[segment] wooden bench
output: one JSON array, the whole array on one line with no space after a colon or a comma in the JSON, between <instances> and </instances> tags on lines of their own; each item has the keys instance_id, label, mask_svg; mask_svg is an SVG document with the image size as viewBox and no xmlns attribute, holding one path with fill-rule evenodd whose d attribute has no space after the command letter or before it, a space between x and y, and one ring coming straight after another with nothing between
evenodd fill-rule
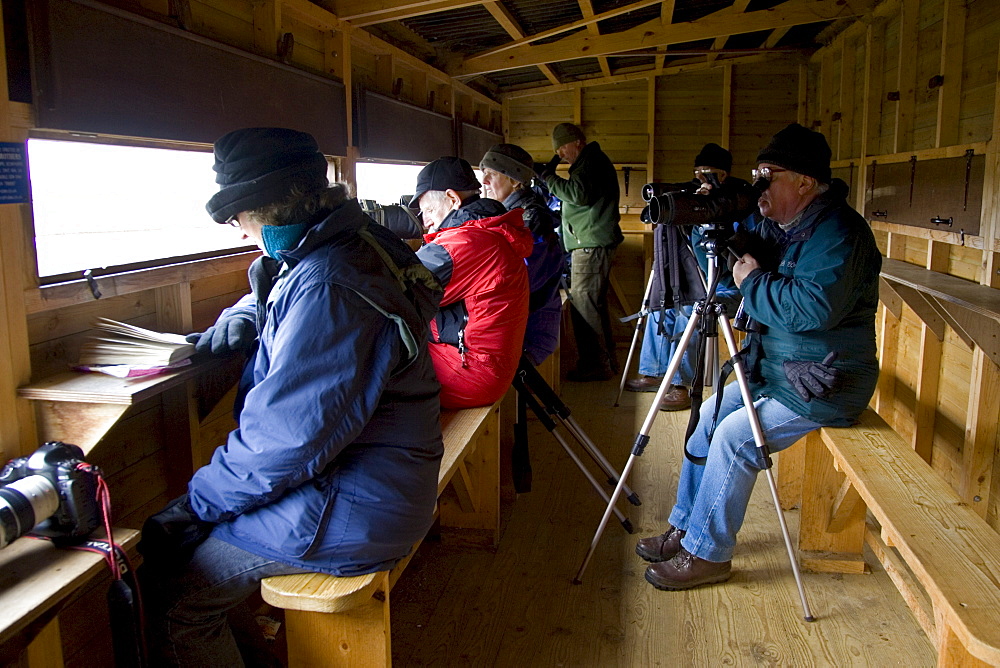
<instances>
[{"instance_id":1,"label":"wooden bench","mask_svg":"<svg viewBox=\"0 0 1000 668\"><path fill-rule=\"evenodd\" d=\"M893 430L874 411L865 411L859 424L848 428L824 428L806 437L803 469L799 545L803 569L824 572L857 572L865 570L862 549L866 541L938 650L938 666L1000 665L1000 535L973 509ZM877 525L868 521L869 510Z\"/></svg>"},{"instance_id":2,"label":"wooden bench","mask_svg":"<svg viewBox=\"0 0 1000 668\"><path fill-rule=\"evenodd\" d=\"M339 577L323 574L309 574L272 577L262 581L261 592L265 602L285 610L289 667L308 666L391 666L390 617L390 592L419 545L415 545L409 556L391 570L353 577ZM443 526L481 530L494 545L499 537L499 402L491 406L442 413L444 452L438 480L438 515Z\"/></svg>"},{"instance_id":3,"label":"wooden bench","mask_svg":"<svg viewBox=\"0 0 1000 668\"><path fill-rule=\"evenodd\" d=\"M73 594L90 581L108 571L108 566L103 556L96 553L78 550L56 548L50 541L22 538L0 551L0 664L59 666L63 663L57 615ZM126 552L134 553L140 532L131 529L114 529L114 538ZM98 540L104 537L103 530L94 535ZM26 653L26 660L20 659Z\"/></svg>"}]
</instances>

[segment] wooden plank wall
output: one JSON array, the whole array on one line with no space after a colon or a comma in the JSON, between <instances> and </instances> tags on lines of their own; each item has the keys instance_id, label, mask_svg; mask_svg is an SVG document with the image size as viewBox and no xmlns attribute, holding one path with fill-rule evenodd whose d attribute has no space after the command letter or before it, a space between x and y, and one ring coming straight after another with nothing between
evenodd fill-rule
<instances>
[{"instance_id":1,"label":"wooden plank wall","mask_svg":"<svg viewBox=\"0 0 1000 668\"><path fill-rule=\"evenodd\" d=\"M897 0L880 4L872 17L847 29L809 60L804 119L829 137L837 166L906 161L912 155L927 158L961 155L966 148L986 147L987 167L980 236L966 236L950 231L927 230L877 221L872 222L881 250L889 257L993 287L1000 287L998 276L998 156L1000 43L1000 4L990 0ZM879 314L879 340L882 374L875 403L879 411L994 528L1000 527L1000 481L997 424L1000 419L1000 372L979 347L969 346L949 328L940 342L905 304L898 320L883 307ZM864 186L854 190L856 207L863 206ZM932 78L942 75L940 86Z\"/></svg>"}]
</instances>

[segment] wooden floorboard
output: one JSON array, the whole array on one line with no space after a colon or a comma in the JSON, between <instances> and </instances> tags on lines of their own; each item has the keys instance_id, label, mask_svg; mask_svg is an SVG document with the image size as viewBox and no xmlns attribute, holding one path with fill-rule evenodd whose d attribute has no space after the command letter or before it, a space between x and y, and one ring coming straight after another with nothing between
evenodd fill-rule
<instances>
[{"instance_id":1,"label":"wooden floorboard","mask_svg":"<svg viewBox=\"0 0 1000 668\"><path fill-rule=\"evenodd\" d=\"M392 656L395 666L867 666L873 665L934 666L936 655L884 572L878 569L870 575L804 574L804 583L817 623L805 623L766 481L761 478L754 493L734 559L734 576L728 583L684 592L658 592L642 578L646 564L633 553L636 537L662 531L672 503L682 453L680 441L688 417L686 413L659 413L646 453L636 461L630 483L643 499L642 507L620 506L638 530L629 537L613 517L580 585L571 583L589 546L605 505L552 437L534 420L529 429L535 485L507 510L502 540L496 550L466 546L447 532L440 542L426 541L392 592ZM619 408L611 408L618 385L613 382L563 385L563 396L578 422L618 469L622 468L653 395L625 393ZM797 511L785 514L794 537L797 526Z\"/></svg>"}]
</instances>

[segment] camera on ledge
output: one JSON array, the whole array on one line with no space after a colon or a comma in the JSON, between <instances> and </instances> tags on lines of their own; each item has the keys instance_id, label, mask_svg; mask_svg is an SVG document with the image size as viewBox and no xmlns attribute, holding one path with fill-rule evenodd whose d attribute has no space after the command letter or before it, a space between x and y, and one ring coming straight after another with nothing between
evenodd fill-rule
<instances>
[{"instance_id":1,"label":"camera on ledge","mask_svg":"<svg viewBox=\"0 0 1000 668\"><path fill-rule=\"evenodd\" d=\"M707 194L697 194L678 189L665 191L663 187L680 184L646 184L643 189L644 196L649 190L648 211L649 221L654 224L673 225L702 225L714 223L726 224L741 220L753 212L757 210L757 202L768 182L751 185L741 181L739 186L717 185Z\"/></svg>"},{"instance_id":2,"label":"camera on ledge","mask_svg":"<svg viewBox=\"0 0 1000 668\"><path fill-rule=\"evenodd\" d=\"M10 461L0 472L0 549L30 531L52 538L56 542L73 543L89 535L102 522L97 498L99 470L84 463L84 452L78 446L57 442L46 442L32 455Z\"/></svg>"}]
</instances>

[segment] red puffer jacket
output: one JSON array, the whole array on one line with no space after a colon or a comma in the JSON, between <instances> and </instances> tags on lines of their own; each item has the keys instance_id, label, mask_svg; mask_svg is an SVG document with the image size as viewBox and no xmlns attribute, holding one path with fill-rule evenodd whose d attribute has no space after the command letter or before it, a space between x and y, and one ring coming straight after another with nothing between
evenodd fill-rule
<instances>
[{"instance_id":1,"label":"red puffer jacket","mask_svg":"<svg viewBox=\"0 0 1000 668\"><path fill-rule=\"evenodd\" d=\"M447 408L461 408L488 405L498 400L510 385L519 361L528 314L529 288L525 260L531 253L534 244L531 232L525 227L520 210L516 209L498 216L467 220L458 226L445 228L425 236L426 245L418 251L418 257L437 277L445 288L439 313L431 323L430 351L442 389L441 406ZM491 200L481 200L460 213L473 214Z\"/></svg>"}]
</instances>

